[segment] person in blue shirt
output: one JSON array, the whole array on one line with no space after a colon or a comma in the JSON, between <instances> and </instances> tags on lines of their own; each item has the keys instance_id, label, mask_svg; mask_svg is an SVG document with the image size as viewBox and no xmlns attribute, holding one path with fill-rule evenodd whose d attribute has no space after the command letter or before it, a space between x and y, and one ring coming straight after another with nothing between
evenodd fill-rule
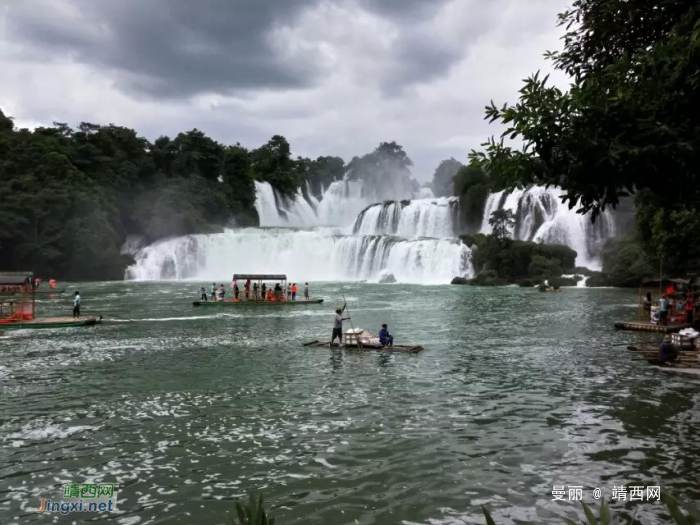
<instances>
[{"instance_id":1,"label":"person in blue shirt","mask_svg":"<svg viewBox=\"0 0 700 525\"><path fill-rule=\"evenodd\" d=\"M381 346L393 346L393 337L388 333L388 329L387 324L382 324L382 327L379 332L379 338Z\"/></svg>"},{"instance_id":2,"label":"person in blue shirt","mask_svg":"<svg viewBox=\"0 0 700 525\"><path fill-rule=\"evenodd\" d=\"M74 300L73 317L75 318L79 318L80 316L80 312L81 298L78 291L76 291L74 295Z\"/></svg>"},{"instance_id":3,"label":"person in blue shirt","mask_svg":"<svg viewBox=\"0 0 700 525\"><path fill-rule=\"evenodd\" d=\"M659 320L661 325L665 326L668 325L669 305L669 301L666 295L663 295L660 300L659 304L660 304Z\"/></svg>"}]
</instances>

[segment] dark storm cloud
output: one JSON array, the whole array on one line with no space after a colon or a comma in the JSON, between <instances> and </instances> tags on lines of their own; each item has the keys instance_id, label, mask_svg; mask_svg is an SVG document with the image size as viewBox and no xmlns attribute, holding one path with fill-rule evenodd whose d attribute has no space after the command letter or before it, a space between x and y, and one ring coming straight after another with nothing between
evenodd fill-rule
<instances>
[{"instance_id":1,"label":"dark storm cloud","mask_svg":"<svg viewBox=\"0 0 700 525\"><path fill-rule=\"evenodd\" d=\"M118 69L124 73L123 82L135 90L159 95L184 96L200 92L225 92L239 88L279 88L304 86L313 79L314 68L288 64L280 60L269 40L269 31L280 20L288 20L306 6L313 4L313 0L209 0L198 2L187 0L131 0L111 1L73 0L69 2L54 0L43 3L29 2L11 4L7 12L7 27L11 38L27 44L44 58L49 59L60 53L68 53L80 62Z\"/></svg>"},{"instance_id":2,"label":"dark storm cloud","mask_svg":"<svg viewBox=\"0 0 700 525\"><path fill-rule=\"evenodd\" d=\"M226 94L237 90L260 89L291 89L315 85L325 73L313 49L292 60L285 59L283 51L275 47L270 35L275 28L290 23L307 8L317 5L321 0L122 0L45 0L9 3L6 12L8 37L22 45L29 59L49 61L69 56L81 63L118 71L117 85L129 91L154 96L179 98L209 92ZM389 86L430 79L445 72L458 56L457 52L424 37L419 40L400 37L394 56L396 61L384 83L387 92L396 91ZM432 16L446 0L357 0L357 5L396 24L400 35L412 33L414 24Z\"/></svg>"}]
</instances>

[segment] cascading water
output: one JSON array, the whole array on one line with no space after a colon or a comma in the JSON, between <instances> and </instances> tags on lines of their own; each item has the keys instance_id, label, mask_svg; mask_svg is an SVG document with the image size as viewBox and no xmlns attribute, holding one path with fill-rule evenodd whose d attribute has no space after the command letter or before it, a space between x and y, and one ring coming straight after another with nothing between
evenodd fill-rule
<instances>
[{"instance_id":1,"label":"cascading water","mask_svg":"<svg viewBox=\"0 0 700 525\"><path fill-rule=\"evenodd\" d=\"M352 231L357 234L396 235L407 237L431 237L438 238L453 237L458 234L458 198L444 198L422 199L410 201L393 201L372 205L361 212L355 221Z\"/></svg>"},{"instance_id":2,"label":"cascading water","mask_svg":"<svg viewBox=\"0 0 700 525\"><path fill-rule=\"evenodd\" d=\"M184 236L155 243L142 249L135 254L136 263L127 270L127 278L140 280L189 279L205 280L227 278L232 272L255 273L285 273L296 281L378 279L382 275L390 273L400 282L430 283L448 283L455 275L468 276L472 274L470 249L455 238L458 202L456 198L427 199L371 205L382 197L375 190L369 191L358 181L337 181L330 184L319 201L308 190L289 197L278 194L267 182L256 182L256 206L262 227L228 230L220 234ZM393 227L369 219L374 213L383 216L382 207L396 207L397 219ZM421 188L416 195L430 195L429 189ZM293 231L288 228L306 229Z\"/></svg>"},{"instance_id":3,"label":"cascading water","mask_svg":"<svg viewBox=\"0 0 700 525\"><path fill-rule=\"evenodd\" d=\"M446 283L454 276L469 274L471 270L470 250L457 239L408 239L399 237L360 235L333 235L332 231L320 228L309 231L293 231L282 229L247 228L236 230L226 230L220 234L183 236L155 243L139 251L135 257L136 263L127 270L127 278L141 280L184 279L207 280L229 278L232 273L285 273L294 281L377 279L382 271L392 273L399 282L430 283Z\"/></svg>"},{"instance_id":4,"label":"cascading water","mask_svg":"<svg viewBox=\"0 0 700 525\"><path fill-rule=\"evenodd\" d=\"M459 200L455 198L416 198L430 192L422 187L404 200L384 201L376 189L369 190L359 181L342 180L331 183L319 200L307 189L291 197L278 194L268 183L256 182L256 205L262 227L228 230L220 234L185 236L159 242L141 249L134 255L136 262L127 271L127 278L144 280L175 279L219 280L237 272L260 273L285 273L296 281L377 279L391 272L399 282L447 283L455 276L472 276L471 251L455 237L459 232ZM501 209L510 209L517 217L513 235L516 239L566 244L578 252L577 264L594 269L601 267L597 255L603 241L615 234L614 222L610 213L603 213L594 225L588 216L575 213L562 203L557 188L530 187L507 194L503 192L490 195L485 205L481 233L492 232L488 220L492 212ZM288 228L300 228L304 231L293 231Z\"/></svg>"},{"instance_id":5,"label":"cascading water","mask_svg":"<svg viewBox=\"0 0 700 525\"><path fill-rule=\"evenodd\" d=\"M577 265L600 270L599 252L604 241L615 235L615 223L610 210L599 215L595 223L591 222L590 214L578 214L560 200L561 190L553 187L547 188L534 186L524 190L516 190L511 193L499 192L490 195L485 204L481 233L491 233L492 229L489 223L489 219L492 213L500 209L513 211L516 221L513 235L514 239L567 245L577 251Z\"/></svg>"}]
</instances>

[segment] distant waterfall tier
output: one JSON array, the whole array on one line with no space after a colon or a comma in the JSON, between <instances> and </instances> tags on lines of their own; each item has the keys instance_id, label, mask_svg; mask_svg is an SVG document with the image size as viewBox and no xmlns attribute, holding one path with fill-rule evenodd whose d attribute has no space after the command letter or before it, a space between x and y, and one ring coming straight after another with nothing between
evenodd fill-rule
<instances>
[{"instance_id":1,"label":"distant waterfall tier","mask_svg":"<svg viewBox=\"0 0 700 525\"><path fill-rule=\"evenodd\" d=\"M350 227L360 212L372 204L389 198L410 199L417 197L430 197L430 191L426 188L421 188L417 194L403 195L390 195L391 187L385 190L386 194L366 189L362 181L353 181L344 180L331 183L318 200L308 187L299 190L292 196L282 195L266 182L255 181L256 197L255 206L260 219L260 227L292 227L307 228L319 226L333 226Z\"/></svg>"},{"instance_id":2,"label":"distant waterfall tier","mask_svg":"<svg viewBox=\"0 0 700 525\"><path fill-rule=\"evenodd\" d=\"M158 242L140 250L135 256L136 263L127 269L127 278L138 280L164 280L187 279L206 281L228 279L234 273L286 273L292 281L347 280L378 279L382 273L391 273L401 282L432 284L449 283L454 276L472 276L471 251L457 239L407 239L402 237L369 235L333 235L327 230L298 231L249 228L236 230L226 230L221 234L191 235Z\"/></svg>"},{"instance_id":3,"label":"distant waterfall tier","mask_svg":"<svg viewBox=\"0 0 700 525\"><path fill-rule=\"evenodd\" d=\"M459 206L459 201L457 197L451 198L423 199L407 201L389 201L370 206L361 212L355 221L352 233L370 235L397 235L405 237L432 237L436 238L453 237L458 234Z\"/></svg>"},{"instance_id":4,"label":"distant waterfall tier","mask_svg":"<svg viewBox=\"0 0 700 525\"><path fill-rule=\"evenodd\" d=\"M502 209L510 210L514 213L516 221L513 235L514 239L567 245L578 252L577 264L594 269L601 269L599 256L604 242L615 235L615 221L611 212L607 211L600 215L593 224L589 214L578 214L561 201L562 190L554 187L547 188L534 186L524 190L517 190L508 194L501 192L490 195L485 205L481 233L491 233L492 229L489 223L489 218L494 211Z\"/></svg>"}]
</instances>

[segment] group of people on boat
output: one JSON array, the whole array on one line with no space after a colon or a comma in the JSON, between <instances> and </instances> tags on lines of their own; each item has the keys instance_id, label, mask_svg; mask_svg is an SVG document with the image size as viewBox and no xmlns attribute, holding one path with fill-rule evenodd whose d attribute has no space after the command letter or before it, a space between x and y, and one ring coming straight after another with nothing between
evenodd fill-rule
<instances>
[{"instance_id":1,"label":"group of people on boat","mask_svg":"<svg viewBox=\"0 0 700 525\"><path fill-rule=\"evenodd\" d=\"M243 300L248 301L268 302L297 301L298 287L297 283L291 283L283 287L281 283L277 283L269 288L265 282L256 282L252 283L251 279L247 279L243 287L243 292L242 296L237 280L234 279L230 286L233 293L232 301L238 302ZM226 289L222 283L217 289L215 282L211 284L210 295L207 295L207 290L203 285L200 289L201 301L226 301ZM305 282L303 292L305 301L309 301L309 283Z\"/></svg>"},{"instance_id":2,"label":"group of people on boat","mask_svg":"<svg viewBox=\"0 0 700 525\"><path fill-rule=\"evenodd\" d=\"M674 311L677 312L676 320L680 316L686 324L693 326L696 306L695 293L691 291L685 292L681 299L675 299L673 293L668 290L660 296L658 308L658 322L660 325L667 326ZM643 301L643 309L650 317L652 313L653 299L652 295L649 291Z\"/></svg>"}]
</instances>

